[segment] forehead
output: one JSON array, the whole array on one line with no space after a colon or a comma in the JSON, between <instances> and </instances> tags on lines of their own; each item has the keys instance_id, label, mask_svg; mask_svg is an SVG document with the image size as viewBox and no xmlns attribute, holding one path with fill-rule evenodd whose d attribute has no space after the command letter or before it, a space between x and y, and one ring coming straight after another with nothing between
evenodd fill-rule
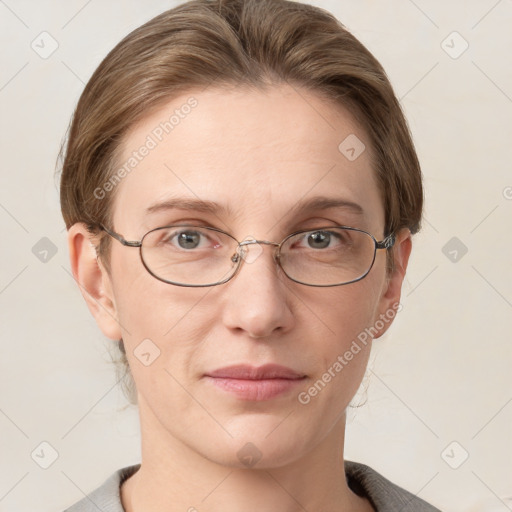
<instances>
[{"instance_id":1,"label":"forehead","mask_svg":"<svg viewBox=\"0 0 512 512\"><path fill-rule=\"evenodd\" d=\"M189 206L200 201L220 206L216 213L238 221L257 225L263 223L268 227L291 212L299 215L298 207L315 198L351 202L360 205L362 212L356 213L356 208L345 208L349 218L367 228L382 229L383 207L372 166L371 149L367 135L346 109L304 89L281 85L262 90L239 88L210 88L181 94L154 111L132 128L123 141L122 153L118 163L125 171L117 186L114 205L114 225L131 233L150 226L159 210L155 205L163 202L189 200Z\"/></svg>"}]
</instances>

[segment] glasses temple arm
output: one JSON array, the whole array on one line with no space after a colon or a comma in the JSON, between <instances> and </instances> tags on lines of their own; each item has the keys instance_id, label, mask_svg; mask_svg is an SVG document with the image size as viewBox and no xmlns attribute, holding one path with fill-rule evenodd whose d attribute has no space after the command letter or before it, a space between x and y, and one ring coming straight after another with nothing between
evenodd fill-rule
<instances>
[{"instance_id":1,"label":"glasses temple arm","mask_svg":"<svg viewBox=\"0 0 512 512\"><path fill-rule=\"evenodd\" d=\"M392 248L396 240L395 236L392 232L383 240L379 242L376 242L376 245L377 249L387 249Z\"/></svg>"},{"instance_id":2,"label":"glasses temple arm","mask_svg":"<svg viewBox=\"0 0 512 512\"><path fill-rule=\"evenodd\" d=\"M140 247L142 243L141 241L129 241L127 240L119 234L109 229L102 225L99 225L100 229L104 231L112 237L119 241L122 244L126 246L133 247Z\"/></svg>"}]
</instances>

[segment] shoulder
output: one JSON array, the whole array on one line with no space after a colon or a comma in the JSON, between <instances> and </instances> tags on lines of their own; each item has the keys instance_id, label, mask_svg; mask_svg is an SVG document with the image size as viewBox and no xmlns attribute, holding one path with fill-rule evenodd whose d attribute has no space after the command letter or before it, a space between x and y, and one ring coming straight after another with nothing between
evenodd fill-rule
<instances>
[{"instance_id":1,"label":"shoulder","mask_svg":"<svg viewBox=\"0 0 512 512\"><path fill-rule=\"evenodd\" d=\"M120 485L140 468L140 464L137 464L119 469L114 473L101 485L93 491L88 494L82 499L63 512L98 512L99 509L103 512L124 512L121 501L120 490Z\"/></svg>"},{"instance_id":2,"label":"shoulder","mask_svg":"<svg viewBox=\"0 0 512 512\"><path fill-rule=\"evenodd\" d=\"M408 491L391 482L379 473L370 467L361 463L350 461L345 461L345 469L348 485L354 492L369 499L377 512L439 512L441 511Z\"/></svg>"}]
</instances>

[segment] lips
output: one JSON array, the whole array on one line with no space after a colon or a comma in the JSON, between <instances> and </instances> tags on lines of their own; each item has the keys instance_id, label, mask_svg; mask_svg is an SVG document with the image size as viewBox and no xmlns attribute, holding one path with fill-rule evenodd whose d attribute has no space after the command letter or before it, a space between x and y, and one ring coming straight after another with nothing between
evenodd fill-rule
<instances>
[{"instance_id":1,"label":"lips","mask_svg":"<svg viewBox=\"0 0 512 512\"><path fill-rule=\"evenodd\" d=\"M231 379L254 380L279 379L287 379L291 380L302 379L305 375L297 372L287 367L275 364L267 364L259 367L255 367L248 365L236 365L223 368L209 372L206 375L210 377Z\"/></svg>"},{"instance_id":2,"label":"lips","mask_svg":"<svg viewBox=\"0 0 512 512\"><path fill-rule=\"evenodd\" d=\"M204 376L206 381L214 385L215 389L234 396L238 399L248 401L262 401L271 399L291 392L306 376L290 368L274 364L267 364L259 367L255 367L248 365L238 365L226 367L209 372Z\"/></svg>"}]
</instances>

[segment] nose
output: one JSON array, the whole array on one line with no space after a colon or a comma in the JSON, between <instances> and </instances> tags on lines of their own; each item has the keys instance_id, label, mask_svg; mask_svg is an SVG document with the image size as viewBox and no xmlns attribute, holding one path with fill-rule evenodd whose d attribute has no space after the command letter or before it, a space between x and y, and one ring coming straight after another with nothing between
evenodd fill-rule
<instances>
[{"instance_id":1,"label":"nose","mask_svg":"<svg viewBox=\"0 0 512 512\"><path fill-rule=\"evenodd\" d=\"M241 267L236 276L224 285L225 289L222 315L224 325L231 330L243 331L252 338L261 338L268 337L278 332L283 333L288 331L295 324L290 302L292 296L288 289L290 285L273 258L276 244L272 242L258 242L253 240L241 246L243 257Z\"/></svg>"}]
</instances>

